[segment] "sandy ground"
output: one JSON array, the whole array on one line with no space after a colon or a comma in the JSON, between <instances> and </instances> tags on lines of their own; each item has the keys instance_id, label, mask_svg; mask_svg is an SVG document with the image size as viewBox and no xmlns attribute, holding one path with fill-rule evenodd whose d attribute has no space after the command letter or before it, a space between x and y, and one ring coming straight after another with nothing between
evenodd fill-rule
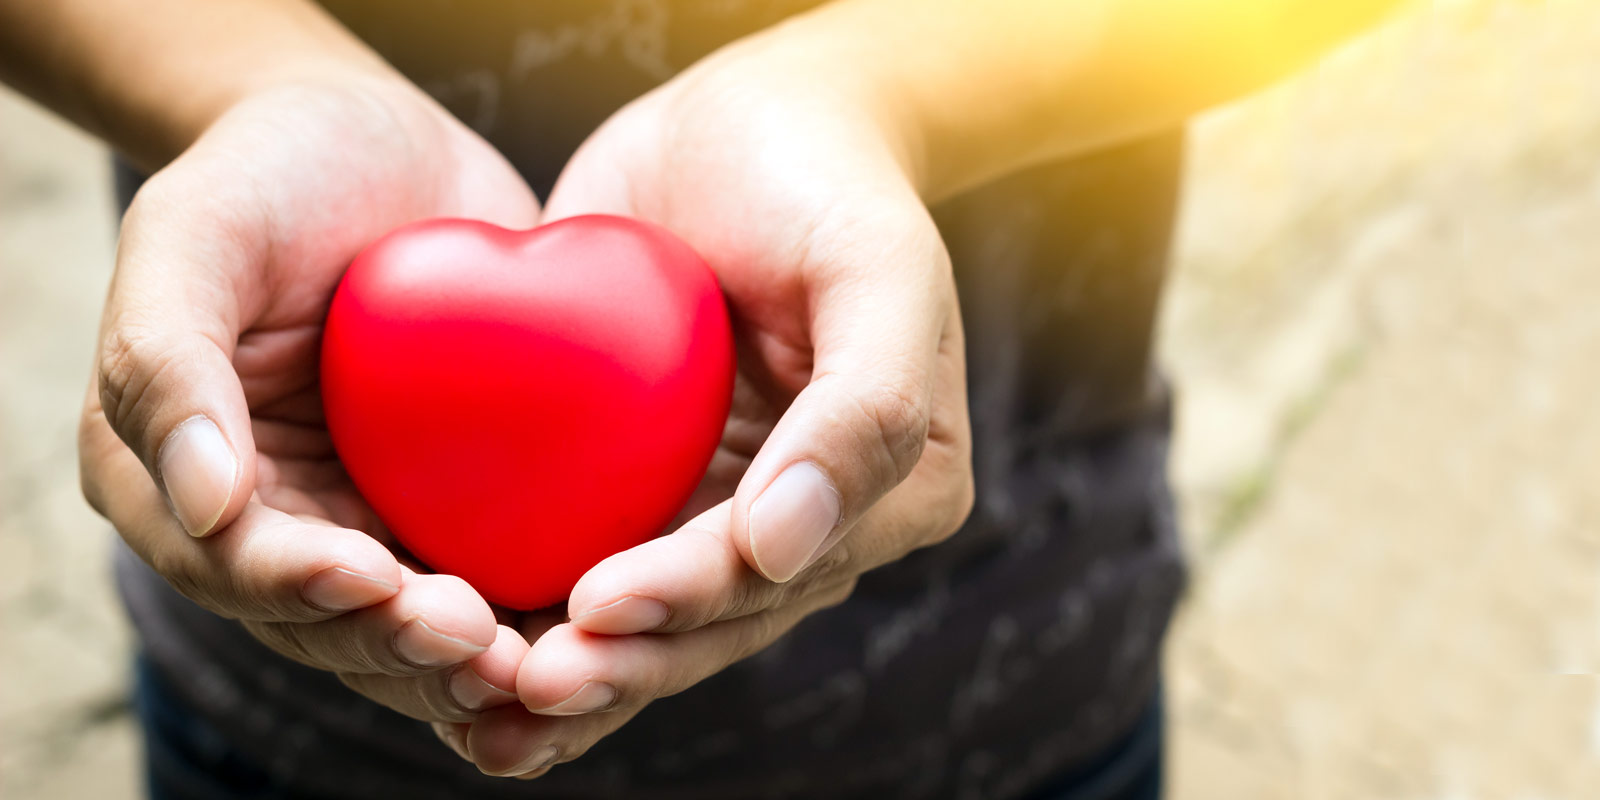
<instances>
[{"instance_id":1,"label":"sandy ground","mask_svg":"<svg viewBox=\"0 0 1600 800\"><path fill-rule=\"evenodd\" d=\"M1571 798L1600 797L1600 708L1595 682L1600 532L1600 427L1591 405L1600 387L1600 274L1594 269L1600 243L1600 84L1593 81L1600 12L1594 4L1454 4L1414 14L1292 84L1206 118L1197 129L1176 284L1168 305L1162 346L1184 394L1176 475L1199 576L1169 647L1175 717L1173 797L1186 798Z\"/></svg>"},{"instance_id":2,"label":"sandy ground","mask_svg":"<svg viewBox=\"0 0 1600 800\"><path fill-rule=\"evenodd\" d=\"M85 505L77 485L75 434L115 237L109 188L109 160L98 144L7 94L0 98L0 655L6 667L0 686L0 799L135 797L137 746L127 708L128 631L112 593L108 557L113 532Z\"/></svg>"},{"instance_id":3,"label":"sandy ground","mask_svg":"<svg viewBox=\"0 0 1600 800\"><path fill-rule=\"evenodd\" d=\"M1291 83L1208 115L1195 126L1184 216L1162 334L1163 359L1182 386L1176 478L1197 577L1169 644L1173 798L1580 798L1600 796L1600 692L1591 676L1600 660L1600 494L1600 418L1588 412L1600 389L1600 255L1600 55L1600 3L1455 1L1427 4ZM9 800L137 796L137 745L126 704L128 634L111 594L105 558L111 535L78 496L73 446L75 420L114 240L104 150L12 96L0 94L0 651L0 796Z\"/></svg>"}]
</instances>

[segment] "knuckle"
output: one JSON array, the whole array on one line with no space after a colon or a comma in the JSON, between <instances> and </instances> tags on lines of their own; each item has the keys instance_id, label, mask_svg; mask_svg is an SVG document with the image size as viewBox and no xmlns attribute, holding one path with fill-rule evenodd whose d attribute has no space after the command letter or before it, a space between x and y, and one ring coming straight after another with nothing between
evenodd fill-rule
<instances>
[{"instance_id":1,"label":"knuckle","mask_svg":"<svg viewBox=\"0 0 1600 800\"><path fill-rule=\"evenodd\" d=\"M922 398L914 397L899 385L885 385L872 392L865 407L877 425L885 447L897 469L897 477L903 480L919 460L926 442L930 423L930 415Z\"/></svg>"},{"instance_id":2,"label":"knuckle","mask_svg":"<svg viewBox=\"0 0 1600 800\"><path fill-rule=\"evenodd\" d=\"M137 372L138 354L141 345L135 332L125 327L114 326L109 328L101 343L97 364L97 385L102 407L108 419L115 425L126 394Z\"/></svg>"},{"instance_id":3,"label":"knuckle","mask_svg":"<svg viewBox=\"0 0 1600 800\"><path fill-rule=\"evenodd\" d=\"M880 457L886 485L897 484L908 476L922 456L931 423L931 415L924 398L914 395L907 386L915 381L848 381L845 391L876 436L876 441L863 442L864 446L876 450Z\"/></svg>"},{"instance_id":4,"label":"knuckle","mask_svg":"<svg viewBox=\"0 0 1600 800\"><path fill-rule=\"evenodd\" d=\"M155 398L152 392L162 375L177 363L177 354L170 348L158 344L154 335L133 325L113 325L103 339L97 365L98 394L106 418L116 432L127 441L131 421L137 418Z\"/></svg>"}]
</instances>

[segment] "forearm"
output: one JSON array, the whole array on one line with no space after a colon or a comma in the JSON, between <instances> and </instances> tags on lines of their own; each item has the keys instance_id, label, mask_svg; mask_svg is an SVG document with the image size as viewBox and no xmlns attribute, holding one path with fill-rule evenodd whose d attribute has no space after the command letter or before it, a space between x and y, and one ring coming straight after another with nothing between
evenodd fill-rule
<instances>
[{"instance_id":1,"label":"forearm","mask_svg":"<svg viewBox=\"0 0 1600 800\"><path fill-rule=\"evenodd\" d=\"M1261 87L1292 72L1374 22L1398 0L1006 0L978 3L967 0L842 0L771 32L769 45L793 58L795 67L851 86L882 108L903 141L900 146L923 196L935 199L1033 163L1082 152L1169 128L1200 110Z\"/></svg>"},{"instance_id":2,"label":"forearm","mask_svg":"<svg viewBox=\"0 0 1600 800\"><path fill-rule=\"evenodd\" d=\"M0 0L0 78L114 146L142 167L153 170L175 157L230 105L253 91L274 85L339 75L395 77L387 65L321 10L305 0L79 0Z\"/></svg>"}]
</instances>

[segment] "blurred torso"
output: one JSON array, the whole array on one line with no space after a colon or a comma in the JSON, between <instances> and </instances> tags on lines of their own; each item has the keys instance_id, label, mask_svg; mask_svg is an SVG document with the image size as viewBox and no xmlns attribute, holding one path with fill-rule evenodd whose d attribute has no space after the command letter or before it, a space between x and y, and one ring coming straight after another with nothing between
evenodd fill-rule
<instances>
[{"instance_id":1,"label":"blurred torso","mask_svg":"<svg viewBox=\"0 0 1600 800\"><path fill-rule=\"evenodd\" d=\"M260 763L270 764L303 791L362 798L567 796L678 797L1018 796L1114 741L1144 707L1157 680L1161 637L1183 579L1164 473L1167 436L1165 391L1150 367L1151 335L1174 211L1181 142L1177 132L1091 157L1032 169L954 199L934 210L954 262L967 339L978 504L968 524L948 542L866 575L851 601L808 619L768 650L679 695L658 701L584 757L531 784L485 779L436 742L429 731L349 693L330 675L294 665L268 652L235 625L190 606L125 551L118 560L124 596L158 667L180 677L183 697ZM782 0L495 2L488 0L329 1L325 4L340 20L505 154L543 197L576 146L611 113L715 48L815 4Z\"/></svg>"}]
</instances>

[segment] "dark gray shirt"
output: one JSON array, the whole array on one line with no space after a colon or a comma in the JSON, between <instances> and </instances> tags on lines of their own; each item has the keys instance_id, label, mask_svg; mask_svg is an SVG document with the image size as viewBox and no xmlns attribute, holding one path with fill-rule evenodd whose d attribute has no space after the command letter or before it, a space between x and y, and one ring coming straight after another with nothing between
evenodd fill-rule
<instances>
[{"instance_id":1,"label":"dark gray shirt","mask_svg":"<svg viewBox=\"0 0 1600 800\"><path fill-rule=\"evenodd\" d=\"M865 575L849 602L809 617L770 648L679 695L659 700L580 759L530 783L485 778L438 743L426 728L350 693L333 676L291 663L261 646L238 626L194 607L124 549L118 555L118 583L150 657L186 705L225 734L227 744L303 794L354 798L537 797L714 798L781 797L1020 797L1116 741L1149 702L1157 681L1161 640L1184 579L1164 467L1169 436L1166 392L1151 368L1152 333L1174 212L1182 138L1177 132L1094 156L1028 170L944 203L934 211L954 263L967 339L977 505L969 522L951 540ZM774 22L810 3L760 1L528 3L409 0L389 3L326 3L346 24L505 153L543 196L577 144L613 110L721 44ZM124 200L137 180L123 172Z\"/></svg>"}]
</instances>

